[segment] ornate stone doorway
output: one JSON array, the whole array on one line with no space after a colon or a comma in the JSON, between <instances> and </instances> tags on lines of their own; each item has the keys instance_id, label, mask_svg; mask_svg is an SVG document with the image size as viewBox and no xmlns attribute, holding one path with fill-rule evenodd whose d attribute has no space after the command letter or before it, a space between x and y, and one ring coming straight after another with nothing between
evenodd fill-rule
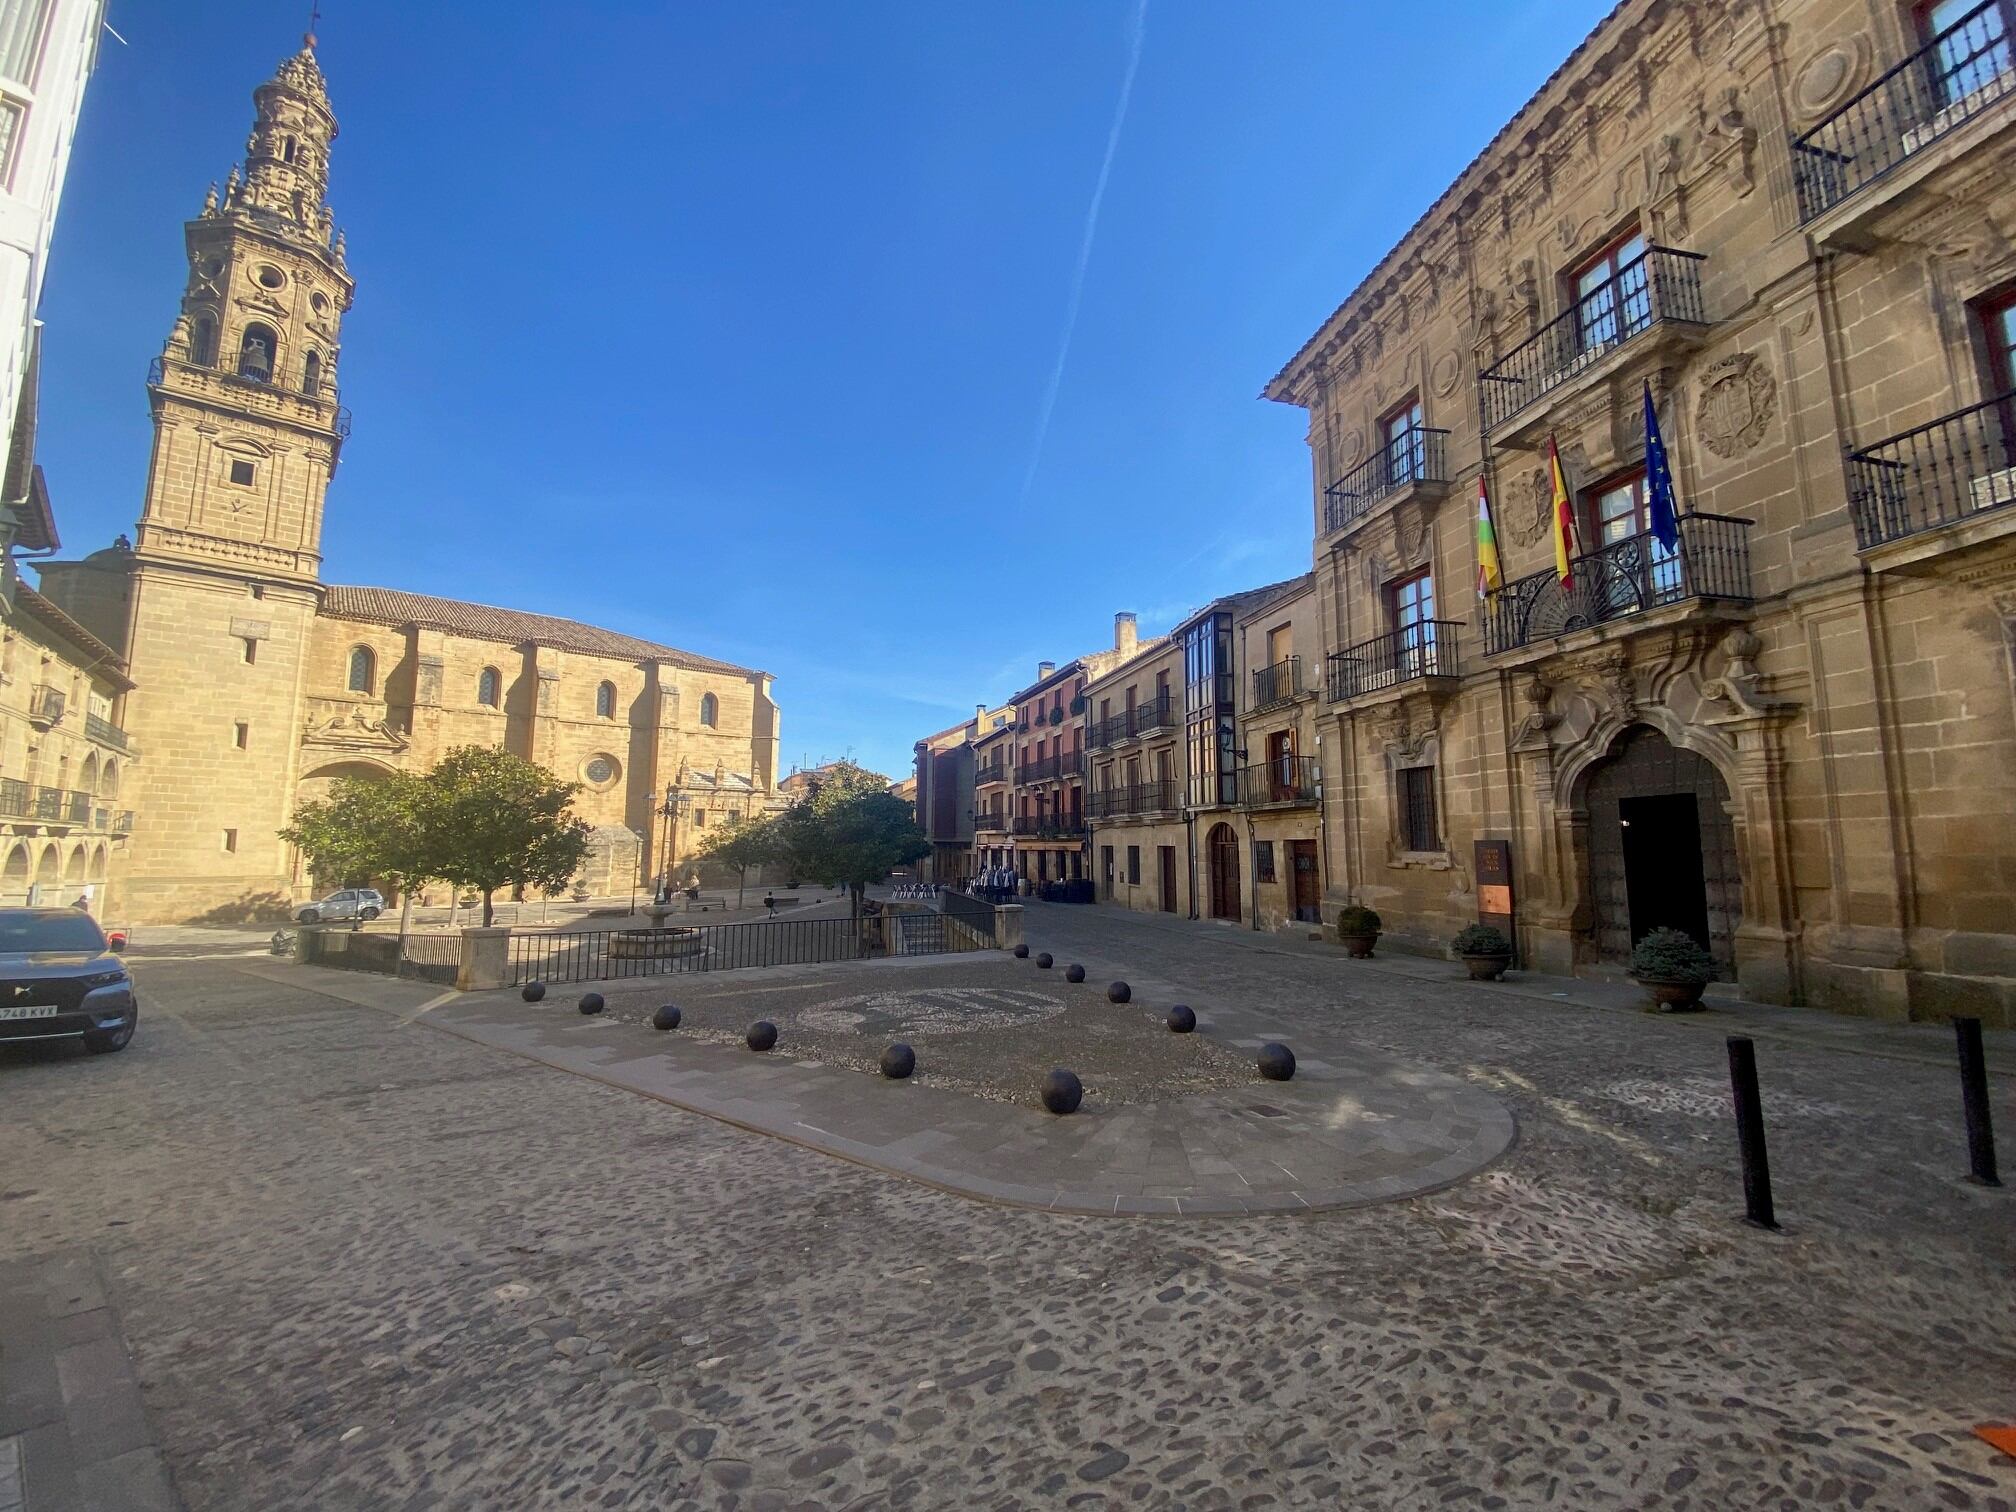
<instances>
[{"instance_id":1,"label":"ornate stone doorway","mask_svg":"<svg viewBox=\"0 0 2016 1512\"><path fill-rule=\"evenodd\" d=\"M1210 918L1237 921L1240 917L1238 840L1231 826L1221 822L1213 827L1207 837Z\"/></svg>"},{"instance_id":2,"label":"ornate stone doorway","mask_svg":"<svg viewBox=\"0 0 2016 1512\"><path fill-rule=\"evenodd\" d=\"M1641 725L1624 731L1607 757L1584 777L1582 807L1587 815L1587 871L1598 958L1607 963L1624 964L1634 943L1653 928L1672 927L1688 933L1709 948L1723 976L1734 977L1734 937L1741 918L1741 876L1726 784L1709 760L1673 745L1658 731Z\"/></svg>"}]
</instances>

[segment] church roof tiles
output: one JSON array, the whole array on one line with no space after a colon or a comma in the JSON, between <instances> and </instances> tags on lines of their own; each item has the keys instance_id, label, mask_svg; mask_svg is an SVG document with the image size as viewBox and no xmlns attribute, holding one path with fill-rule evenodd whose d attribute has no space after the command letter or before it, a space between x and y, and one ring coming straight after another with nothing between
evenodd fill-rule
<instances>
[{"instance_id":1,"label":"church roof tiles","mask_svg":"<svg viewBox=\"0 0 2016 1512\"><path fill-rule=\"evenodd\" d=\"M712 671L744 676L761 675L754 670L564 618L459 601L379 587L331 585L325 589L320 613L326 617L357 620L393 626L422 625L466 636L511 644L536 643L566 651L637 661L659 661L694 670Z\"/></svg>"}]
</instances>

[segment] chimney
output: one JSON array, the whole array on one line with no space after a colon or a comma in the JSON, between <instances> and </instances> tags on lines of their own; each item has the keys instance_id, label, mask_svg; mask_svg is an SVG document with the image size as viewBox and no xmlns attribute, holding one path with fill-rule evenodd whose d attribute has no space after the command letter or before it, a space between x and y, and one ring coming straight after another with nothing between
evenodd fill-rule
<instances>
[{"instance_id":1,"label":"chimney","mask_svg":"<svg viewBox=\"0 0 2016 1512\"><path fill-rule=\"evenodd\" d=\"M1049 677L1055 670L1055 663L1047 660L1038 663L1036 678L1039 682Z\"/></svg>"},{"instance_id":2,"label":"chimney","mask_svg":"<svg viewBox=\"0 0 2016 1512\"><path fill-rule=\"evenodd\" d=\"M1138 643L1138 623L1136 614L1132 612L1118 612L1114 618L1114 648L1122 660L1129 658L1135 653Z\"/></svg>"}]
</instances>

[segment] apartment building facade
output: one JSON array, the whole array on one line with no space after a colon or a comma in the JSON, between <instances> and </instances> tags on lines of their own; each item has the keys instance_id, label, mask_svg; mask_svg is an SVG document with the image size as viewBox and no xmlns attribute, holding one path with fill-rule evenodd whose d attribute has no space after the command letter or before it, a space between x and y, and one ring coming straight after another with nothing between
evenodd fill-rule
<instances>
[{"instance_id":1,"label":"apartment building facade","mask_svg":"<svg viewBox=\"0 0 2016 1512\"><path fill-rule=\"evenodd\" d=\"M1098 901L1140 910L1187 915L1191 910L1188 827L1185 800L1186 773L1181 736L1183 663L1180 644L1163 637L1086 685L1087 814Z\"/></svg>"},{"instance_id":2,"label":"apartment building facade","mask_svg":"<svg viewBox=\"0 0 2016 1512\"><path fill-rule=\"evenodd\" d=\"M915 743L915 769L909 784L918 821L933 849L919 865L923 879L961 888L970 883L976 866L977 766L977 744L990 734L1005 734L1013 719L1012 709L991 710L981 703L972 718L938 732Z\"/></svg>"},{"instance_id":3,"label":"apartment building facade","mask_svg":"<svg viewBox=\"0 0 2016 1512\"><path fill-rule=\"evenodd\" d=\"M1721 7L1625 0L1427 212L1265 390L1308 413L1317 609L1324 659L1321 707L1326 913L1351 900L1379 908L1391 938L1432 950L1481 913L1510 914L1523 961L1548 971L1620 970L1636 937L1662 923L1694 933L1751 996L1902 1017L1973 1013L2006 1025L2016 1004L2016 682L2016 469L2010 449L2016 399L2016 28L2005 4L1789 0ZM1648 407L1670 463L1680 516L1663 530L1646 441ZM1503 580L1479 592L1479 484L1485 488Z\"/></svg>"}]
</instances>

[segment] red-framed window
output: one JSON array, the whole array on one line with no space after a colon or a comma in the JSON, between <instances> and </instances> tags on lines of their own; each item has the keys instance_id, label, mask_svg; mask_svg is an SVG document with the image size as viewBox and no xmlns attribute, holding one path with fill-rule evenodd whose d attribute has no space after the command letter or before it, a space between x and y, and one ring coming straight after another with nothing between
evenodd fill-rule
<instances>
[{"instance_id":1,"label":"red-framed window","mask_svg":"<svg viewBox=\"0 0 2016 1512\"><path fill-rule=\"evenodd\" d=\"M1652 312L1646 256L1649 247L1643 232L1634 227L1618 236L1569 270L1566 281L1575 312L1578 343L1582 350L1598 350L1637 334L1651 323Z\"/></svg>"},{"instance_id":2,"label":"red-framed window","mask_svg":"<svg viewBox=\"0 0 2016 1512\"><path fill-rule=\"evenodd\" d=\"M2016 392L2016 286L2011 286L1981 301L1976 308L1981 321L1985 344L1990 392L1995 395Z\"/></svg>"},{"instance_id":3,"label":"red-framed window","mask_svg":"<svg viewBox=\"0 0 2016 1512\"><path fill-rule=\"evenodd\" d=\"M1423 569L1388 583L1385 591L1393 630L1403 633L1433 621L1435 617L1434 595L1432 575L1428 568Z\"/></svg>"},{"instance_id":4,"label":"red-framed window","mask_svg":"<svg viewBox=\"0 0 2016 1512\"><path fill-rule=\"evenodd\" d=\"M1649 529L1648 498L1645 469L1639 466L1605 479L1583 490L1581 523L1583 534L1580 544L1585 550L1596 550Z\"/></svg>"},{"instance_id":5,"label":"red-framed window","mask_svg":"<svg viewBox=\"0 0 2016 1512\"><path fill-rule=\"evenodd\" d=\"M1379 431L1388 482L1396 484L1419 480L1424 474L1423 436L1424 410L1416 393L1379 418Z\"/></svg>"}]
</instances>

